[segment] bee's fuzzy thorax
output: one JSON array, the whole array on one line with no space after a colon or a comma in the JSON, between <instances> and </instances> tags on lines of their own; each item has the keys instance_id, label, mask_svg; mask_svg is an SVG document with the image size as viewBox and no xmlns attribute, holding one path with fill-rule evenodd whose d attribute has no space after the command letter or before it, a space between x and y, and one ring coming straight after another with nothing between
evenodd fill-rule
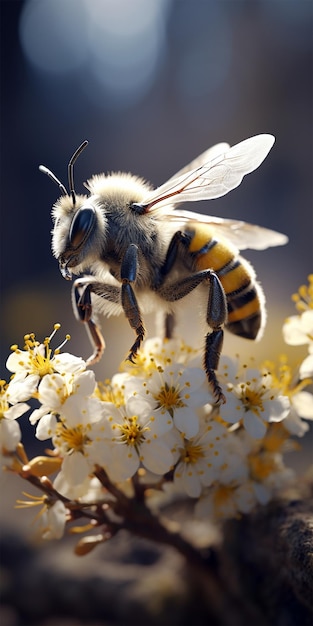
<instances>
[{"instance_id":1,"label":"bee's fuzzy thorax","mask_svg":"<svg viewBox=\"0 0 313 626\"><path fill-rule=\"evenodd\" d=\"M152 189L151 185L142 178L133 175L129 173L118 172L115 173L95 175L85 183L85 186L91 194L101 198L105 198L107 203L115 204L118 201L122 206L128 205L130 201L133 202L140 202L147 193Z\"/></svg>"}]
</instances>

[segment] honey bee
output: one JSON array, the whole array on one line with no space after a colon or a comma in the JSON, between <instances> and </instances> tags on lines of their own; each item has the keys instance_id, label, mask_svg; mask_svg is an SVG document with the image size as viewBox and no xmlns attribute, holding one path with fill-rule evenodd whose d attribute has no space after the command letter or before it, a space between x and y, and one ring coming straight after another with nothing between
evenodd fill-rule
<instances>
[{"instance_id":1,"label":"honey bee","mask_svg":"<svg viewBox=\"0 0 313 626\"><path fill-rule=\"evenodd\" d=\"M165 337L172 336L175 311L183 298L195 290L202 291L206 303L203 307L208 327L205 338L204 357L204 368L217 404L226 401L216 374L223 342L224 327L232 333L253 340L262 335L266 317L264 295L251 264L240 255L238 251L247 248L260 250L285 244L288 238L280 233L241 221L208 216L174 208L178 203L211 199L223 196L240 184L244 176L253 171L264 161L276 138L268 134L261 134L245 140L231 147L226 143L220 143L207 150L155 190L142 179L129 173L117 173L94 175L85 184L89 195L75 194L73 173L74 163L89 142L84 141L71 157L68 167L68 191L55 175L43 165L39 167L60 187L61 195L52 208L52 250L64 278L71 281L73 274L77 276L72 288L72 300L75 317L86 324L94 350L87 363L92 365L101 358L105 345L103 337L95 317L96 311L107 315L124 313L136 336L126 359L134 362L145 335L142 313L163 310L165 317Z\"/></svg>"}]
</instances>

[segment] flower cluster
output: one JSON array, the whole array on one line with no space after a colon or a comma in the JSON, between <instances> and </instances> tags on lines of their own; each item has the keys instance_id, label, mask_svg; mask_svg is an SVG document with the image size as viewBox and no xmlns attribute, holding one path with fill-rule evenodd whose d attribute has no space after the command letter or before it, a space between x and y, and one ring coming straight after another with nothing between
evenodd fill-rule
<instances>
[{"instance_id":1,"label":"flower cluster","mask_svg":"<svg viewBox=\"0 0 313 626\"><path fill-rule=\"evenodd\" d=\"M268 503L292 478L292 471L284 465L283 453L291 444L291 435L302 437L308 428L306 419L313 419L313 395L306 390L313 372L313 276L308 287L300 288L296 303L299 315L289 318L282 329L288 344L309 343L309 355L301 364L295 379L284 357L278 366L270 362L256 366L222 356L218 375L226 400L225 404L215 405L201 364L201 354L178 339L164 340L156 338L145 341L135 364L124 364L111 380L99 383L83 359L61 351L65 342L53 351L50 345L59 326L40 344L33 334L26 335L24 349L13 346L6 365L12 376L10 382L0 381L0 450L4 465L44 491L44 496L28 496L31 500L18 502L19 507L38 505L42 507L39 517L42 537L51 539L62 536L66 523L80 516L105 523L111 534L118 527L107 511L111 509L120 516L133 513L135 507L125 506L136 498L153 511L169 498L190 498L197 518L215 520L229 518L251 511L256 505ZM21 432L18 419L28 411L37 438L48 445L45 455L29 460L21 442ZM30 408L29 400L38 402L36 408Z\"/></svg>"},{"instance_id":2,"label":"flower cluster","mask_svg":"<svg viewBox=\"0 0 313 626\"><path fill-rule=\"evenodd\" d=\"M283 326L283 335L286 343L292 345L308 345L308 355L302 363L299 370L299 375L301 380L312 377L313 375L313 274L308 276L309 284L300 286L298 293L292 296L299 314L288 318Z\"/></svg>"}]
</instances>

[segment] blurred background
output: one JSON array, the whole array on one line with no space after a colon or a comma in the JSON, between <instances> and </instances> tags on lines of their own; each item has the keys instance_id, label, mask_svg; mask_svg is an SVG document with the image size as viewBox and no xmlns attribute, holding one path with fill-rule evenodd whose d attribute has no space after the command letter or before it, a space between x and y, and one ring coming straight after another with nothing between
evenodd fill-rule
<instances>
[{"instance_id":1,"label":"blurred background","mask_svg":"<svg viewBox=\"0 0 313 626\"><path fill-rule=\"evenodd\" d=\"M1 1L2 18L1 197L1 318L1 376L6 377L5 360L11 343L23 344L24 333L34 331L40 339L49 334L55 321L63 324L57 342L68 332L73 338L69 350L86 358L90 353L89 341L84 329L74 320L70 300L71 284L62 279L50 249L51 207L59 194L58 187L37 169L41 163L49 167L67 187L67 160L85 137L91 142L75 166L76 192L83 192L83 184L92 174L114 170L131 171L158 186L209 146L222 140L233 144L255 134L267 132L276 135L276 144L260 169L246 178L240 187L221 199L187 206L204 213L245 220L284 232L291 238L288 246L261 252L247 252L263 285L268 303L269 320L263 343L252 346L254 354L269 357L269 344L272 358L284 348L281 337L281 321L295 310L289 297L306 278L312 267L312 6L311 0L228 0L49 0ZM112 374L134 338L125 319L112 318L102 323L108 350L97 372L100 377ZM251 343L230 337L230 350L251 353ZM197 322L192 311L192 332L197 334ZM190 330L188 311L184 311L184 318ZM148 319L148 330L153 334L153 322ZM185 340L194 340L189 329Z\"/></svg>"},{"instance_id":2,"label":"blurred background","mask_svg":"<svg viewBox=\"0 0 313 626\"><path fill-rule=\"evenodd\" d=\"M261 252L244 253L253 264L267 296L268 322L263 341L257 344L227 336L225 353L271 359L285 351L293 363L307 355L305 346L298 349L285 346L280 332L284 318L295 313L291 297L312 270L313 219L312 214L312 0L106 0L1 0L1 337L1 377L9 379L5 364L11 343L23 344L23 334L34 331L40 340L49 335L56 321L62 324L55 345L68 333L72 335L69 351L87 358L91 350L85 330L74 320L70 299L71 284L62 278L50 249L51 209L60 191L37 167L44 163L67 187L67 166L70 156L85 138L90 143L75 165L75 191L83 192L83 183L93 174L114 170L131 171L158 186L211 145L223 141L233 144L263 131L276 135L275 146L259 170L244 179L243 184L224 198L185 207L204 213L244 220L286 233L290 240L288 246ZM96 370L98 379L112 375L134 339L127 322L121 317L102 321L108 349ZM6 475L6 505L2 511L2 524L30 536L29 521L35 515L30 511L20 515L12 508L25 484ZM202 342L195 311L182 309L182 332L186 342ZM27 558L13 534L7 557L16 567L18 581L22 575L28 580ZM63 565L72 561L74 571L79 570L69 548L62 544L55 558ZM27 584L23 586L25 604L41 594L27 593ZM305 467L310 452L298 456L298 467ZM150 335L154 333L153 319L146 320ZM18 624L13 615L2 624ZM29 446L34 445L33 436L29 434ZM30 428L26 418L23 427ZM4 534L4 545L10 545Z\"/></svg>"}]
</instances>

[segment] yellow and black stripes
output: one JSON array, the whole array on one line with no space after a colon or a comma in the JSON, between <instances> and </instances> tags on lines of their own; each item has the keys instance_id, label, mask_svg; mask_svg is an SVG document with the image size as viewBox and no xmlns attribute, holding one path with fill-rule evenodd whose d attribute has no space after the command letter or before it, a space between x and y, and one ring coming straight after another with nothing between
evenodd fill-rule
<instances>
[{"instance_id":1,"label":"yellow and black stripes","mask_svg":"<svg viewBox=\"0 0 313 626\"><path fill-rule=\"evenodd\" d=\"M251 339L255 339L263 325L264 311L264 298L263 293L255 278L255 273L251 265L239 255L237 249L225 239L217 239L215 228L205 224L189 224L184 233L189 237L188 253L191 257L194 269L198 271L206 269L211 269L216 273L220 280L226 296L228 315L226 326L228 330L234 334Z\"/></svg>"}]
</instances>

